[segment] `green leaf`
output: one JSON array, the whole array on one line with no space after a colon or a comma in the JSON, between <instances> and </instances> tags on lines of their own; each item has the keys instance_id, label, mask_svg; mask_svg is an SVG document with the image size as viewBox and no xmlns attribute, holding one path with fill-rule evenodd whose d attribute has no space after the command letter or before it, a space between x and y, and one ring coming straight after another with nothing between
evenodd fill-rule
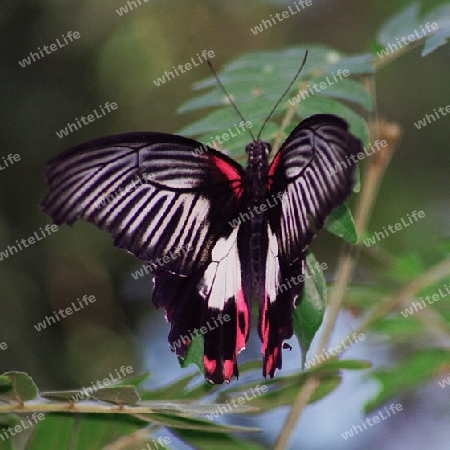
<instances>
[{"instance_id":1,"label":"green leaf","mask_svg":"<svg viewBox=\"0 0 450 450\"><path fill-rule=\"evenodd\" d=\"M313 339L322 322L325 309L327 291L325 279L323 275L322 268L312 253L308 252L306 258L305 283L301 294L299 306L294 310L293 317L294 331L302 351L302 362L304 363L306 359L306 355Z\"/></svg>"},{"instance_id":2,"label":"green leaf","mask_svg":"<svg viewBox=\"0 0 450 450\"><path fill-rule=\"evenodd\" d=\"M414 33L415 29L419 30L419 3L415 2L406 7L396 15L386 21L382 26L377 36L377 41L385 47L389 44L397 44L396 38L400 39Z\"/></svg>"},{"instance_id":3,"label":"green leaf","mask_svg":"<svg viewBox=\"0 0 450 450\"><path fill-rule=\"evenodd\" d=\"M86 414L79 422L79 426L74 428L76 437L75 439L74 450L95 450L102 449L107 445L122 437L130 434L142 428L145 423L133 417L122 414L110 414L106 415L100 414ZM64 449L71 447L59 447L49 447L47 448Z\"/></svg>"},{"instance_id":4,"label":"green leaf","mask_svg":"<svg viewBox=\"0 0 450 450\"><path fill-rule=\"evenodd\" d=\"M344 203L339 206L335 208L332 212L327 218L324 227L326 229L331 233L337 236L342 238L348 242L352 244L358 244L358 238L356 230L354 221L350 210L347 204Z\"/></svg>"},{"instance_id":5,"label":"green leaf","mask_svg":"<svg viewBox=\"0 0 450 450\"><path fill-rule=\"evenodd\" d=\"M230 63L219 72L219 77L247 120L251 122L256 131L282 93L280 86L288 85L303 59L306 47L296 47L279 52L258 52L246 54ZM327 79L332 80L318 97L318 102L311 103L308 111L300 111L301 119L311 115L310 111L339 114L349 121L353 132L367 143L367 131L364 121L355 113L337 101L327 98L332 97L356 103L369 110L372 108L372 99L360 83L350 79L342 78L335 79L339 70L347 70L352 74L373 73L374 69L370 59L374 58L369 54L346 56L328 47L311 45L308 60L299 77L298 82L286 96L297 95L298 87L305 83L319 82ZM194 89L214 88L213 90L191 99L180 107L179 112L195 111L207 107L216 107L214 111L182 129L177 133L190 136L202 136L201 141L213 145L212 141L216 135L220 136L225 132L235 132L236 125L240 122L228 100L222 93L213 76L194 84ZM223 147L232 152L239 150L241 155L248 140L248 133L240 133L237 137L239 144L235 137L224 143ZM290 104L286 101L280 104L272 118L278 117L286 112ZM261 139L268 140L277 128L274 124L271 131L268 124Z\"/></svg>"},{"instance_id":6,"label":"green leaf","mask_svg":"<svg viewBox=\"0 0 450 450\"><path fill-rule=\"evenodd\" d=\"M322 77L317 77L310 81L309 85L316 84L320 90L320 83L326 83L327 87L314 94L314 95L334 97L338 99L346 100L358 104L368 111L371 111L373 107L373 101L371 96L361 83L351 79L343 78L341 81L338 77L337 81L328 78L329 84L326 78ZM304 86L302 90L306 90Z\"/></svg>"},{"instance_id":7,"label":"green leaf","mask_svg":"<svg viewBox=\"0 0 450 450\"><path fill-rule=\"evenodd\" d=\"M85 395L82 390L69 390L65 391L53 391L43 392L39 395L43 398L51 400L62 401L73 403L80 399L84 399Z\"/></svg>"},{"instance_id":8,"label":"green leaf","mask_svg":"<svg viewBox=\"0 0 450 450\"><path fill-rule=\"evenodd\" d=\"M274 379L276 382L265 382L266 385L273 384L273 389L256 397L251 401L251 405L260 409L259 413L266 412L282 406L288 406L292 405L299 391L303 386L307 380L308 376L301 374L293 377L289 377ZM337 375L329 374L320 379L319 385L312 397L309 399L308 403L312 403L317 401L324 397L334 390L341 383L341 377Z\"/></svg>"},{"instance_id":9,"label":"green leaf","mask_svg":"<svg viewBox=\"0 0 450 450\"><path fill-rule=\"evenodd\" d=\"M11 440L6 440L8 441L0 441L0 450L14 450L12 446L12 444ZM1 428L0 430L1 432Z\"/></svg>"},{"instance_id":10,"label":"green leaf","mask_svg":"<svg viewBox=\"0 0 450 450\"><path fill-rule=\"evenodd\" d=\"M2 375L9 379L11 384L9 386L4 384L2 386L0 393L0 398L5 398L11 400L15 400L20 403L36 398L38 394L38 390L34 382L31 377L27 374L23 372L15 371L6 372Z\"/></svg>"},{"instance_id":11,"label":"green leaf","mask_svg":"<svg viewBox=\"0 0 450 450\"><path fill-rule=\"evenodd\" d=\"M413 317L406 318L399 314L393 317L384 318L371 324L370 329L373 332L380 334L388 335L393 342L402 342L410 344L415 340L422 341L425 330L424 325L422 324Z\"/></svg>"},{"instance_id":12,"label":"green leaf","mask_svg":"<svg viewBox=\"0 0 450 450\"><path fill-rule=\"evenodd\" d=\"M0 413L0 433L2 432L1 428L4 427L13 427L19 423L19 419L18 416L11 414L2 413L1 415Z\"/></svg>"},{"instance_id":13,"label":"green leaf","mask_svg":"<svg viewBox=\"0 0 450 450\"><path fill-rule=\"evenodd\" d=\"M315 368L309 369L305 374L325 374L329 372L333 372L341 370L364 370L373 366L369 361L361 360L343 360L332 358Z\"/></svg>"},{"instance_id":14,"label":"green leaf","mask_svg":"<svg viewBox=\"0 0 450 450\"><path fill-rule=\"evenodd\" d=\"M236 426L217 424L214 422L195 418L176 416L165 414L153 414L148 418L151 422L166 426L169 428L174 428L196 430L219 433L244 432L256 432L261 430L255 428Z\"/></svg>"},{"instance_id":15,"label":"green leaf","mask_svg":"<svg viewBox=\"0 0 450 450\"><path fill-rule=\"evenodd\" d=\"M141 391L140 394L142 400L164 400L170 398L172 399L177 398L185 398L185 390L187 386L197 375L197 373L194 373L174 382L173 383L154 390L149 390ZM197 398L200 398L204 395L201 395Z\"/></svg>"},{"instance_id":16,"label":"green leaf","mask_svg":"<svg viewBox=\"0 0 450 450\"><path fill-rule=\"evenodd\" d=\"M219 396L219 401L223 402L242 397L246 398L251 397L249 404L260 409L259 413L268 411L281 406L291 405L296 397L298 392L307 380L312 375L320 380L319 386L309 403L314 402L322 398L332 391L340 384L341 378L338 374L340 370L364 370L371 367L371 363L366 361L358 360L342 360L330 359L316 368L297 374L265 380L260 387L254 383L248 383L222 391ZM232 394L239 394L238 396Z\"/></svg>"},{"instance_id":17,"label":"green leaf","mask_svg":"<svg viewBox=\"0 0 450 450\"><path fill-rule=\"evenodd\" d=\"M263 450L268 448L255 443L251 443L239 440L227 434L219 433L201 433L191 430L184 430L178 429L173 431L177 436L192 447L198 450L209 450L213 449L224 450Z\"/></svg>"},{"instance_id":18,"label":"green leaf","mask_svg":"<svg viewBox=\"0 0 450 450\"><path fill-rule=\"evenodd\" d=\"M144 401L139 403L139 406L144 406L152 409L156 413L161 413L177 415L190 416L190 417L208 414L212 414L219 411L223 411L227 407L227 411L221 414L255 412L255 407L248 405L236 405L236 407L230 410L229 405L224 405L215 403L213 404L206 404L184 403L166 400L165 402ZM148 414L149 421L152 421L152 415Z\"/></svg>"},{"instance_id":19,"label":"green leaf","mask_svg":"<svg viewBox=\"0 0 450 450\"><path fill-rule=\"evenodd\" d=\"M103 401L119 405L133 405L137 403L140 399L139 395L136 391L134 386L125 386L113 387L109 387L98 389L94 392L90 394L91 397L97 400Z\"/></svg>"},{"instance_id":20,"label":"green leaf","mask_svg":"<svg viewBox=\"0 0 450 450\"><path fill-rule=\"evenodd\" d=\"M333 99L322 96L315 95L302 100L296 107L296 114L302 119L310 116L314 114L334 114L341 117L349 123L351 132L358 138L361 140L364 146L368 145L369 134L366 121L360 115L341 103Z\"/></svg>"},{"instance_id":21,"label":"green leaf","mask_svg":"<svg viewBox=\"0 0 450 450\"><path fill-rule=\"evenodd\" d=\"M191 364L195 364L199 368L202 373L204 373L203 361L204 345L203 335L197 335L199 336L194 336L187 350L184 358L179 357L178 360L181 368L187 368Z\"/></svg>"},{"instance_id":22,"label":"green leaf","mask_svg":"<svg viewBox=\"0 0 450 450\"><path fill-rule=\"evenodd\" d=\"M429 54L439 47L446 44L448 39L450 38L450 4L446 3L437 7L431 11L423 18L422 22L423 24L436 22L438 25L438 29L431 35L427 38L423 49L421 55L425 56Z\"/></svg>"},{"instance_id":23,"label":"green leaf","mask_svg":"<svg viewBox=\"0 0 450 450\"><path fill-rule=\"evenodd\" d=\"M2 386L4 390L6 390L12 386L12 380L8 377L4 375L0 375L0 389Z\"/></svg>"},{"instance_id":24,"label":"green leaf","mask_svg":"<svg viewBox=\"0 0 450 450\"><path fill-rule=\"evenodd\" d=\"M411 252L401 255L396 255L393 260L393 263L389 272L389 276L395 279L402 281L407 281L412 279L418 276L424 272L425 268L424 264L421 257L416 253Z\"/></svg>"},{"instance_id":25,"label":"green leaf","mask_svg":"<svg viewBox=\"0 0 450 450\"><path fill-rule=\"evenodd\" d=\"M391 398L409 391L415 390L424 384L428 382L438 374L442 368L449 367L450 361L450 351L442 349L432 348L417 351L400 362L392 369L387 370L383 369L377 370L372 373L372 377L380 383L380 390L376 396L366 404L364 410L366 414L379 406Z\"/></svg>"},{"instance_id":26,"label":"green leaf","mask_svg":"<svg viewBox=\"0 0 450 450\"><path fill-rule=\"evenodd\" d=\"M59 415L46 414L45 420L40 421L36 426L33 434L27 445L27 450L60 449L67 449L71 448L71 435L76 423L77 419L73 414L57 414ZM86 447L85 450L89 450L93 447Z\"/></svg>"},{"instance_id":27,"label":"green leaf","mask_svg":"<svg viewBox=\"0 0 450 450\"><path fill-rule=\"evenodd\" d=\"M116 387L121 386L133 386L138 387L146 380L150 377L150 373L145 373L138 375L120 380L120 381L112 383L114 384L112 385Z\"/></svg>"}]
</instances>

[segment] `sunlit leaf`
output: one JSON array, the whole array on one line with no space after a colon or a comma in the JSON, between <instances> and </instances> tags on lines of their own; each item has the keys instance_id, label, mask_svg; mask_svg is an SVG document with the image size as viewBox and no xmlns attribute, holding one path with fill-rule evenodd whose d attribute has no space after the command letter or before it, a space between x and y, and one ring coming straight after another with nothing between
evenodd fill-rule
<instances>
[{"instance_id":1,"label":"sunlit leaf","mask_svg":"<svg viewBox=\"0 0 450 450\"><path fill-rule=\"evenodd\" d=\"M0 398L12 400L22 403L27 400L31 400L37 397L38 393L37 387L31 377L27 373L16 371L2 373L2 376L8 378L10 381L10 385L3 384L0 393Z\"/></svg>"},{"instance_id":2,"label":"sunlit leaf","mask_svg":"<svg viewBox=\"0 0 450 450\"><path fill-rule=\"evenodd\" d=\"M326 229L330 232L352 244L358 244L358 238L356 230L354 221L350 210L346 203L344 203L339 206L335 208L332 212L327 218L324 227Z\"/></svg>"},{"instance_id":3,"label":"sunlit leaf","mask_svg":"<svg viewBox=\"0 0 450 450\"><path fill-rule=\"evenodd\" d=\"M305 362L307 352L316 333L322 322L325 309L327 291L325 279L323 275L322 268L312 253L308 252L306 258L305 281L304 287L301 294L300 302L294 311L293 315L294 331L302 351L302 361Z\"/></svg>"},{"instance_id":4,"label":"sunlit leaf","mask_svg":"<svg viewBox=\"0 0 450 450\"><path fill-rule=\"evenodd\" d=\"M381 27L377 37L379 43L385 46L389 44L397 44L396 39L400 39L414 33L414 30L419 30L419 3L415 2L406 7L396 15L388 19Z\"/></svg>"},{"instance_id":5,"label":"sunlit leaf","mask_svg":"<svg viewBox=\"0 0 450 450\"><path fill-rule=\"evenodd\" d=\"M422 52L422 56L426 56L442 45L445 45L450 37L450 4L446 3L437 7L429 12L423 19L422 22L425 26L429 21L431 25L434 21L438 26L437 30L433 30L433 34L427 38Z\"/></svg>"}]
</instances>

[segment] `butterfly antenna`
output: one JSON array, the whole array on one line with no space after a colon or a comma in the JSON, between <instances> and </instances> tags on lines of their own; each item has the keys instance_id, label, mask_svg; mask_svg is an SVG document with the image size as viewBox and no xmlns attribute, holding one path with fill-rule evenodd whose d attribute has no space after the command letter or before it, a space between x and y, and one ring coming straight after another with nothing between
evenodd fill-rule
<instances>
[{"instance_id":1,"label":"butterfly antenna","mask_svg":"<svg viewBox=\"0 0 450 450\"><path fill-rule=\"evenodd\" d=\"M305 65L308 53L308 50L306 50L305 53L303 60L297 72L287 88L283 93L278 101L272 109L270 113L265 120L259 132L257 137L257 141L259 141L263 130L269 120L283 99L291 88L294 83L298 77L304 66Z\"/></svg>"},{"instance_id":2,"label":"butterfly antenna","mask_svg":"<svg viewBox=\"0 0 450 450\"><path fill-rule=\"evenodd\" d=\"M209 67L220 87L224 93L241 119L245 122L247 122L243 115L242 114L237 107L229 93L228 93L223 85L220 80L210 60L208 58L206 61ZM256 142L255 138L253 134L250 129L246 127L254 143L255 142Z\"/></svg>"}]
</instances>

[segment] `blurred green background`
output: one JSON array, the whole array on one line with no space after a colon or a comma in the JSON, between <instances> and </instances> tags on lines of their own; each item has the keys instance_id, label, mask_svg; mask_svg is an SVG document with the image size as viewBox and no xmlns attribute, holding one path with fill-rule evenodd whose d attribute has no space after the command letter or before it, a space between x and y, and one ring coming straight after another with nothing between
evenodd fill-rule
<instances>
[{"instance_id":1,"label":"blurred green background","mask_svg":"<svg viewBox=\"0 0 450 450\"><path fill-rule=\"evenodd\" d=\"M0 172L0 252L48 224L50 219L38 209L46 191L44 175L46 161L72 146L102 136L139 130L173 132L201 116L197 114L178 115L175 109L192 96L191 84L209 75L206 65L199 66L159 87L152 81L174 66L181 65L205 49L215 51L214 64L217 68L245 52L316 43L328 45L346 53L360 53L368 50L381 23L410 2L402 0L328 0L313 0L313 6L255 36L249 30L293 2L188 0L184 1L150 1L121 16L115 10L127 3L122 0L5 0L0 7L0 29L2 45L1 84L0 161L10 153L18 153L22 159ZM54 389L84 386L124 365L132 365L136 373L147 370L160 376L153 383L160 384L184 374L167 345L168 324L164 321L163 312L155 310L150 301L151 281L149 275L136 282L130 275L143 264L131 256L113 247L111 238L90 225L77 222L72 229L64 225L54 234L22 251L0 261L0 343L5 342L9 348L0 351L0 371L19 370L29 373L41 388ZM431 262L435 256L433 244L450 233L449 174L449 118L445 117L418 131L413 124L435 108L450 104L449 74L450 62L448 45L423 59L417 49L384 68L376 77L379 116L400 123L404 136L384 180L370 226L372 231L394 223L414 210L425 210L427 219L385 240L381 245L391 252L404 253L414 250ZM98 301L79 312L39 332L33 326L58 309L67 307L85 294L95 296ZM106 102L116 102L119 109L60 139L55 133L81 115L86 115ZM49 45L70 30L79 32L81 38L24 68L17 62L44 45ZM332 267L341 241L323 232L313 245L315 253ZM370 282L374 268L362 261L357 276ZM442 2L423 0L421 4L425 10ZM257 347L248 351L247 359L260 357Z\"/></svg>"}]
</instances>

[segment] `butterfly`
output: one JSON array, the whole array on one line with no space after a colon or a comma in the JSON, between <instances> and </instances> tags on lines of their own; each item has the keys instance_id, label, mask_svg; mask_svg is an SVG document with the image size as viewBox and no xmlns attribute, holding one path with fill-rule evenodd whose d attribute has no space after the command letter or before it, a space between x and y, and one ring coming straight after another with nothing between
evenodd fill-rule
<instances>
[{"instance_id":1,"label":"butterfly","mask_svg":"<svg viewBox=\"0 0 450 450\"><path fill-rule=\"evenodd\" d=\"M126 250L142 260L152 262L155 277L152 299L155 306L163 308L171 327L168 337L171 349L183 359L191 343L194 330L203 335L204 345L203 361L205 378L212 383L219 384L238 376L237 356L246 346L251 326L252 299L256 299L259 309L257 329L262 344L263 376L273 378L277 369L282 368L282 350L293 333L292 313L302 291L307 247L332 210L343 202L352 190L355 166L348 163L349 158L362 150L361 142L351 134L346 120L330 114L316 114L304 120L294 128L269 164L271 144L256 138L245 148L248 160L246 169L225 154L186 137L156 132L138 132L109 136L84 143L57 156L48 163L46 178L49 190L41 206L56 224L72 224L79 218L109 232L114 239L114 245Z\"/></svg>"}]
</instances>

